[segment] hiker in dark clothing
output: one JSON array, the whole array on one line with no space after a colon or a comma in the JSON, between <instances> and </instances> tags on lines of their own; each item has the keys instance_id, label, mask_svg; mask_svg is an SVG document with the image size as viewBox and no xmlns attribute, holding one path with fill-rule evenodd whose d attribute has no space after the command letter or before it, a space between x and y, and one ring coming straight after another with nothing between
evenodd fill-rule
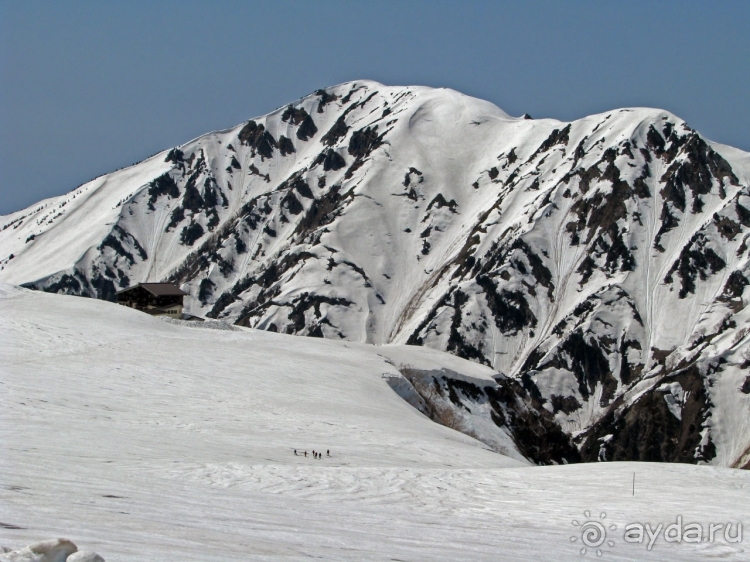
<instances>
[{"instance_id":1,"label":"hiker in dark clothing","mask_svg":"<svg viewBox=\"0 0 750 562\"><path fill-rule=\"evenodd\" d=\"M297 456L297 451L298 450L294 449L294 455Z\"/></svg>"},{"instance_id":2,"label":"hiker in dark clothing","mask_svg":"<svg viewBox=\"0 0 750 562\"><path fill-rule=\"evenodd\" d=\"M304 456L307 457L307 451L304 451Z\"/></svg>"},{"instance_id":3,"label":"hiker in dark clothing","mask_svg":"<svg viewBox=\"0 0 750 562\"><path fill-rule=\"evenodd\" d=\"M327 450L327 456L330 457L330 452L331 451Z\"/></svg>"}]
</instances>

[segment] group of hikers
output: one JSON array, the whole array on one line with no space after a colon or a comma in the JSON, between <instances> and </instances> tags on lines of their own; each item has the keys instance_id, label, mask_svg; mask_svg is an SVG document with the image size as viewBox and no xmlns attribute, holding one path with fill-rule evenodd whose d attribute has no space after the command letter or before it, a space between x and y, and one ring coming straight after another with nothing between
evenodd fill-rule
<instances>
[{"instance_id":1,"label":"group of hikers","mask_svg":"<svg viewBox=\"0 0 750 562\"><path fill-rule=\"evenodd\" d=\"M316 452L314 449L312 452L313 458L317 459L321 459L323 455L321 452ZM306 450L299 454L298 453L297 449L294 449L294 455L296 456L300 456L303 454L307 458L308 454ZM326 456L330 458L330 450L326 450Z\"/></svg>"}]
</instances>

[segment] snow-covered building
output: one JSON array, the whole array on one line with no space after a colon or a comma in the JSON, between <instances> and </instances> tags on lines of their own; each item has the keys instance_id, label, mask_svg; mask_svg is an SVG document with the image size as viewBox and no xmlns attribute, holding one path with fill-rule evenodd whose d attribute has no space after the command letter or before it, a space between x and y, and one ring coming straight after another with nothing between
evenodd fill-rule
<instances>
[{"instance_id":1,"label":"snow-covered building","mask_svg":"<svg viewBox=\"0 0 750 562\"><path fill-rule=\"evenodd\" d=\"M183 311L183 298L187 293L171 283L140 283L132 287L116 292L117 303L134 308L155 316L167 316L175 318L181 318Z\"/></svg>"}]
</instances>

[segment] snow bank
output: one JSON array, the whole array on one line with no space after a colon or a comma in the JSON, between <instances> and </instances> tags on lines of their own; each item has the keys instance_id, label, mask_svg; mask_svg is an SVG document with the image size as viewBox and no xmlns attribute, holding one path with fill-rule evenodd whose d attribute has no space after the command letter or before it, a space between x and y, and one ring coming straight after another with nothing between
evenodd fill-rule
<instances>
[{"instance_id":1,"label":"snow bank","mask_svg":"<svg viewBox=\"0 0 750 562\"><path fill-rule=\"evenodd\" d=\"M77 547L74 543L67 539L60 538L58 539L51 539L33 544L19 550L10 550L0 555L0 561L15 562L105 562L104 558L93 552L78 551Z\"/></svg>"}]
</instances>

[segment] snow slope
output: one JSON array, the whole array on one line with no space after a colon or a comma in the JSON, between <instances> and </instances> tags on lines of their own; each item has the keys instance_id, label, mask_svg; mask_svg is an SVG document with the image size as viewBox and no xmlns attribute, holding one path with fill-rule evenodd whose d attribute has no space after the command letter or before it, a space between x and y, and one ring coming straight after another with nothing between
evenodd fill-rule
<instances>
[{"instance_id":1,"label":"snow slope","mask_svg":"<svg viewBox=\"0 0 750 562\"><path fill-rule=\"evenodd\" d=\"M679 516L703 524L749 522L750 472L703 466L638 463L606 463L535 467L493 452L477 441L430 421L395 393L381 374L397 372L392 362L422 369L448 368L469 380L491 382L493 373L485 367L427 348L367 345L288 336L246 329L214 329L165 322L107 302L34 292L0 285L0 380L3 405L0 416L0 546L18 547L54 536L65 536L112 562L132 560L203 561L304 559L349 560L581 560L581 523L605 513L613 546L603 545L608 560L749 559L748 539L731 544L720 535L713 542L669 544L660 537L649 552L644 544L626 544L621 534L630 522L670 524ZM331 458L294 457L293 450L331 450ZM635 497L630 488L636 472Z\"/></svg>"},{"instance_id":2,"label":"snow slope","mask_svg":"<svg viewBox=\"0 0 750 562\"><path fill-rule=\"evenodd\" d=\"M112 299L116 290L140 281L173 280L190 293L188 312L265 330L365 343L414 344L446 351L500 371L539 419L549 417L583 459L701 462L740 467L750 464L750 388L746 288L750 283L750 155L706 140L670 112L645 108L621 109L567 123L511 117L495 106L448 89L388 86L359 80L318 91L287 106L227 130L213 132L133 166L95 180L66 195L0 219L0 280L50 291Z\"/></svg>"}]
</instances>

